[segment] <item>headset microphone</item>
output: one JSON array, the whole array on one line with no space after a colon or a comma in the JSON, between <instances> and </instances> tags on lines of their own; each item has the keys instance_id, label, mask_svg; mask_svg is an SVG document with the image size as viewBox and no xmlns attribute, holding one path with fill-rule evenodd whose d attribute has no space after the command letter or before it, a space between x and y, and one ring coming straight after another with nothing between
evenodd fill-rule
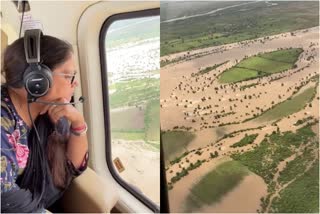
<instances>
[{"instance_id":1,"label":"headset microphone","mask_svg":"<svg viewBox=\"0 0 320 214\"><path fill-rule=\"evenodd\" d=\"M55 102L38 101L37 100L35 101L32 102L39 103L50 105L70 105L82 103L85 101L85 97L81 96L78 101L74 102L67 103Z\"/></svg>"}]
</instances>

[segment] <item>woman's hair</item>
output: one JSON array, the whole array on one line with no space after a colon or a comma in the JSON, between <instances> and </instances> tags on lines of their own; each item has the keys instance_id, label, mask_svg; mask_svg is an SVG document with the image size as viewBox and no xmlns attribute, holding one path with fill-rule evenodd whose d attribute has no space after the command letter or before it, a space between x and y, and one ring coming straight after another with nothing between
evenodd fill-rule
<instances>
[{"instance_id":1,"label":"woman's hair","mask_svg":"<svg viewBox=\"0 0 320 214\"><path fill-rule=\"evenodd\" d=\"M48 123L50 120L48 113L36 119L35 124L40 136L40 143L38 139L34 129L31 130L28 139L28 144L30 151L28 162L23 174L16 181L20 188L28 190L32 193L32 202L25 205L25 209L33 211L38 208L44 207L47 208L58 199L57 196L62 194L56 191L58 190L65 189L70 183L73 178L67 163L66 148L68 139L65 136L65 131L61 132L52 123ZM19 200L26 201L30 200L26 194L27 193L19 193ZM18 209L10 210L12 212L16 212L23 209L20 207L15 207Z\"/></svg>"},{"instance_id":2,"label":"woman's hair","mask_svg":"<svg viewBox=\"0 0 320 214\"><path fill-rule=\"evenodd\" d=\"M14 88L19 88L23 87L23 76L24 72L29 65L26 60L24 48L24 37L18 39L6 48L4 55L3 62L3 66L1 70L1 74L4 75L7 85ZM40 41L40 63L45 65L51 69L51 71L57 67L65 62L70 56L73 51L71 44L54 37L46 35L42 35Z\"/></svg>"},{"instance_id":3,"label":"woman's hair","mask_svg":"<svg viewBox=\"0 0 320 214\"><path fill-rule=\"evenodd\" d=\"M60 188L65 188L68 182L68 174L66 171L66 146L65 142L68 138L58 137L54 134L51 122L49 118L43 115L36 118L35 125L38 129L41 140L47 142L45 148L37 147L42 143L37 140L36 134L32 129L28 138L30 150L30 155L28 160L28 164L23 175L22 181L24 187L30 189L33 193L38 192L43 192L43 186L41 186L42 181L46 179L46 176L43 171L45 167L42 162L44 157L48 162L54 185ZM24 46L24 38L19 38L6 48L4 55L1 72L5 77L7 88L24 88L23 79L24 72L28 66L25 55ZM52 36L42 35L40 42L40 62L49 67L51 71L68 60L73 52L72 46L68 43ZM37 173L32 173L36 167Z\"/></svg>"}]
</instances>

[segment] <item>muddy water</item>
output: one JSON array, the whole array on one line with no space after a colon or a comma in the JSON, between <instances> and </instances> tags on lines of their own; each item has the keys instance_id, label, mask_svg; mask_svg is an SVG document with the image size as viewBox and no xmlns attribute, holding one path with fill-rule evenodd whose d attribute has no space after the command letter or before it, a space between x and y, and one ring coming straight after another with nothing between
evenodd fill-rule
<instances>
[{"instance_id":1,"label":"muddy water","mask_svg":"<svg viewBox=\"0 0 320 214\"><path fill-rule=\"evenodd\" d=\"M316 134L319 139L319 123L316 124L312 126L312 130L315 134L316 132Z\"/></svg>"},{"instance_id":2,"label":"muddy water","mask_svg":"<svg viewBox=\"0 0 320 214\"><path fill-rule=\"evenodd\" d=\"M240 184L222 198L220 202L214 204L209 206L205 206L195 212L208 213L231 213L229 212L238 213L253 213L257 212L257 209L260 209L260 198L267 194L267 187L263 179L255 174L247 175Z\"/></svg>"},{"instance_id":3,"label":"muddy water","mask_svg":"<svg viewBox=\"0 0 320 214\"><path fill-rule=\"evenodd\" d=\"M206 162L201 165L202 166L191 171L189 171L189 175L182 178L181 180L174 184L174 188L168 192L169 200L170 212L174 212L176 213L180 212L184 212L184 202L188 195L192 186L198 182L204 176L218 165L224 162L232 160L230 159L232 158L225 157L223 158L218 158L217 160L209 162Z\"/></svg>"},{"instance_id":4,"label":"muddy water","mask_svg":"<svg viewBox=\"0 0 320 214\"><path fill-rule=\"evenodd\" d=\"M159 177L160 169L160 154L158 151L154 151L151 146L147 144L143 141L134 141L114 140L112 143L112 158L113 160L118 157L121 161L123 165L125 170L118 174L124 179L124 180L145 194L149 198L156 203L160 205L160 175Z\"/></svg>"}]
</instances>

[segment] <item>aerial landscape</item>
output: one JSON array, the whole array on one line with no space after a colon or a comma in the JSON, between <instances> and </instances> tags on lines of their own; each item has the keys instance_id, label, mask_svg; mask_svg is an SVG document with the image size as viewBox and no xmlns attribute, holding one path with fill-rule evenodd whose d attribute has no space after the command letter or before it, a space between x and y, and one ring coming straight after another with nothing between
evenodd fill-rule
<instances>
[{"instance_id":1,"label":"aerial landscape","mask_svg":"<svg viewBox=\"0 0 320 214\"><path fill-rule=\"evenodd\" d=\"M166 172L170 212L211 212L308 213L319 211L319 2L315 1L302 2L277 1L217 2L167 2L161 3L161 30L160 53L161 57L160 84L160 119L162 140L166 165Z\"/></svg>"},{"instance_id":2,"label":"aerial landscape","mask_svg":"<svg viewBox=\"0 0 320 214\"><path fill-rule=\"evenodd\" d=\"M125 181L139 192L141 192L157 204L160 205L160 178L159 174L160 166L160 128L159 124L160 68L159 62L160 50L160 41L159 16L146 17L120 20L111 24L107 32L105 43L107 57L108 87L110 116L111 148L112 160L119 158L125 170L118 173ZM149 179L141 179L142 176ZM145 28L146 24L150 28Z\"/></svg>"}]
</instances>

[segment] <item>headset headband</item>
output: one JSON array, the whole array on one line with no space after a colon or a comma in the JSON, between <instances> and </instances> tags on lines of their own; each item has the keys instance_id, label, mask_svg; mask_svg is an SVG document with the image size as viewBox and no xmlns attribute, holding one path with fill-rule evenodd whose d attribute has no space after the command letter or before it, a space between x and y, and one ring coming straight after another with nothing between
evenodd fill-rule
<instances>
[{"instance_id":1,"label":"headset headband","mask_svg":"<svg viewBox=\"0 0 320 214\"><path fill-rule=\"evenodd\" d=\"M42 34L42 31L39 29L33 29L29 30L26 30L24 36L24 47L26 59L27 63L30 64L36 63L37 65L40 61L40 38Z\"/></svg>"}]
</instances>

